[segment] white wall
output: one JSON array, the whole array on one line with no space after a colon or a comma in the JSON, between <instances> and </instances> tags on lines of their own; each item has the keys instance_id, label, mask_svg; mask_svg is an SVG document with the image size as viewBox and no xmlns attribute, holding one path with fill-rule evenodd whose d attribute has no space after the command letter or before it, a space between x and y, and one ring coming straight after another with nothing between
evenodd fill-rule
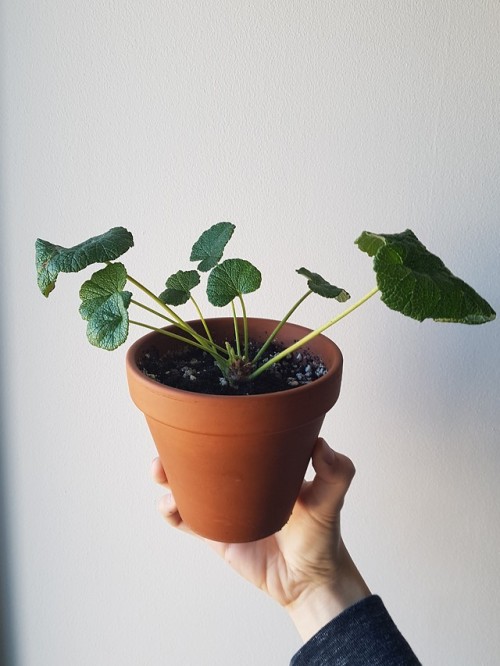
<instances>
[{"instance_id":1,"label":"white wall","mask_svg":"<svg viewBox=\"0 0 500 666\"><path fill-rule=\"evenodd\" d=\"M500 5L495 0L288 2L112 0L4 0L2 23L2 304L7 346L2 365L8 438L4 449L12 596L19 666L160 666L286 664L300 642L283 611L224 567L202 543L167 528L155 511L159 491L148 478L154 449L142 418L129 401L124 376L124 349L108 354L88 346L77 310L80 276L63 276L47 302L36 289L32 247L37 236L68 246L121 223L134 232L137 247L126 257L129 270L159 290L168 274L187 265L187 253L200 231L219 220L237 223L231 251L261 266L265 282L260 294L247 300L251 313L275 316L299 294L303 284L293 270L303 264L341 283L356 297L372 287L370 261L352 245L360 230L397 231L410 227L499 310ZM373 590L379 593L425 665L492 666L499 660L500 567L499 326L455 327L405 320L373 300L331 334L345 351L343 396L323 427L327 440L354 459L359 472L345 509L344 528L348 544ZM320 324L331 311L319 298L295 317L302 324Z\"/></svg>"}]
</instances>

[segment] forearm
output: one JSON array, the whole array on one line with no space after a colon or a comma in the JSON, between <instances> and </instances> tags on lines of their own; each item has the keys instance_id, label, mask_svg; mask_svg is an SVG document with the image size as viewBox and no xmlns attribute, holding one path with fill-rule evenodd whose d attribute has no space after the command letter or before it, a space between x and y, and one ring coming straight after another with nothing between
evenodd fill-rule
<instances>
[{"instance_id":1,"label":"forearm","mask_svg":"<svg viewBox=\"0 0 500 666\"><path fill-rule=\"evenodd\" d=\"M421 666L419 661L389 615L379 596L369 596L343 611L327 624L306 643L292 659L291 666L342 666L348 663L351 666L402 666Z\"/></svg>"}]
</instances>

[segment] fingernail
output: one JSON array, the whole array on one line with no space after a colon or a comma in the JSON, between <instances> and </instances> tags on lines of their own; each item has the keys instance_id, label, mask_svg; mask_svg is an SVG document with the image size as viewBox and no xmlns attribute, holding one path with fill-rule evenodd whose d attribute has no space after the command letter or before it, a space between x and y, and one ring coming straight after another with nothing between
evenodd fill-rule
<instances>
[{"instance_id":1,"label":"fingernail","mask_svg":"<svg viewBox=\"0 0 500 666\"><path fill-rule=\"evenodd\" d=\"M172 493L168 492L160 498L159 503L158 501L158 506L160 513L169 513L173 505L173 498Z\"/></svg>"}]
</instances>

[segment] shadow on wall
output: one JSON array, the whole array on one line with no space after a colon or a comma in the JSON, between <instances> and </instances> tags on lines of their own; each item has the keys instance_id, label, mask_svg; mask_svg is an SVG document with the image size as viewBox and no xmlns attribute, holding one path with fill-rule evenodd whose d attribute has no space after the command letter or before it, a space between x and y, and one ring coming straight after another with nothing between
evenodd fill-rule
<instances>
[{"instance_id":1,"label":"shadow on wall","mask_svg":"<svg viewBox=\"0 0 500 666\"><path fill-rule=\"evenodd\" d=\"M7 417L5 403L5 376L3 372L0 382L0 665L5 666L15 666L13 621L11 599L10 557L8 539L8 495L6 487L5 454L7 447L7 430L6 423ZM0 321L0 349L5 350L6 337L4 327L5 316L1 316ZM0 249L0 280L5 278L5 271L4 252ZM0 221L3 217L1 207L2 196L0 188ZM1 242L0 248L4 247L6 242Z\"/></svg>"},{"instance_id":2,"label":"shadow on wall","mask_svg":"<svg viewBox=\"0 0 500 666\"><path fill-rule=\"evenodd\" d=\"M9 557L7 539L7 526L4 467L2 458L5 441L5 429L3 425L5 421L5 417L3 405L3 395L2 398L2 406L0 410L1 427L0 438L1 445L0 450L0 663L4 666L14 666L13 645L13 637L11 624L10 603L9 564Z\"/></svg>"}]
</instances>

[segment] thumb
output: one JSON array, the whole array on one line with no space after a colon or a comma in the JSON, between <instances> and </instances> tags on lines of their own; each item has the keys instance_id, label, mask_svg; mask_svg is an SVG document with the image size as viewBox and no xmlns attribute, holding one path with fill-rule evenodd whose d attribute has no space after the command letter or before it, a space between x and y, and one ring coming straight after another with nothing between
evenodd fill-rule
<instances>
[{"instance_id":1,"label":"thumb","mask_svg":"<svg viewBox=\"0 0 500 666\"><path fill-rule=\"evenodd\" d=\"M323 438L319 438L313 451L312 462L316 474L313 480L306 489L302 500L305 505L319 516L328 519L335 518L341 510L346 493L355 474L355 466L347 456L333 451Z\"/></svg>"}]
</instances>

